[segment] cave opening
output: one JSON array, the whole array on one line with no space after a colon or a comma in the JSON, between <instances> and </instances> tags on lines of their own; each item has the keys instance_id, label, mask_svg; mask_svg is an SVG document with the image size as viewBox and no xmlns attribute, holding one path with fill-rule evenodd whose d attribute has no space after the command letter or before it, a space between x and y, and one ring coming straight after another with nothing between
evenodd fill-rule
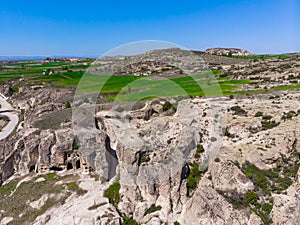
<instances>
[{"instance_id":1,"label":"cave opening","mask_svg":"<svg viewBox=\"0 0 300 225\"><path fill-rule=\"evenodd\" d=\"M73 166L71 162L70 162L68 163L67 164L67 170L69 170L73 169Z\"/></svg>"},{"instance_id":2,"label":"cave opening","mask_svg":"<svg viewBox=\"0 0 300 225\"><path fill-rule=\"evenodd\" d=\"M31 165L29 168L29 172L31 172L35 171L36 165L34 164L35 165Z\"/></svg>"},{"instance_id":3,"label":"cave opening","mask_svg":"<svg viewBox=\"0 0 300 225\"><path fill-rule=\"evenodd\" d=\"M80 160L77 160L76 163L76 169L79 169L80 167Z\"/></svg>"},{"instance_id":4,"label":"cave opening","mask_svg":"<svg viewBox=\"0 0 300 225\"><path fill-rule=\"evenodd\" d=\"M62 171L63 169L63 168L56 166L52 166L50 169L50 170L55 171Z\"/></svg>"}]
</instances>

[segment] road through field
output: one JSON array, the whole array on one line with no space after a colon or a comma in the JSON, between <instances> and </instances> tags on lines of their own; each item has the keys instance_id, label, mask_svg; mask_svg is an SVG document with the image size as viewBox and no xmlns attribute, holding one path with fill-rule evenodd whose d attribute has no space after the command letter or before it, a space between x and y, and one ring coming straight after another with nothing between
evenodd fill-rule
<instances>
[{"instance_id":1,"label":"road through field","mask_svg":"<svg viewBox=\"0 0 300 225\"><path fill-rule=\"evenodd\" d=\"M8 117L10 121L7 123L5 127L4 126L0 132L0 140L2 140L9 136L14 130L15 128L18 124L19 120L19 118L17 114L14 110L12 106L7 101L3 95L1 93L0 96L0 102L1 106L0 111L0 116L6 116Z\"/></svg>"}]
</instances>

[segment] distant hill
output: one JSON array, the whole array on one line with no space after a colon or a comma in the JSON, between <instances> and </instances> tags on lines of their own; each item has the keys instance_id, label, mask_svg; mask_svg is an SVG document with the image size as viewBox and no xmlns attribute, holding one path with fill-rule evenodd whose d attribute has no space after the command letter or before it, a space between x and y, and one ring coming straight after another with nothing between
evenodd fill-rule
<instances>
[{"instance_id":1,"label":"distant hill","mask_svg":"<svg viewBox=\"0 0 300 225\"><path fill-rule=\"evenodd\" d=\"M0 56L0 61L9 61L24 60L41 60L45 58L45 56Z\"/></svg>"},{"instance_id":2,"label":"distant hill","mask_svg":"<svg viewBox=\"0 0 300 225\"><path fill-rule=\"evenodd\" d=\"M88 56L90 57L68 56L0 56L0 61L18 61L39 60L44 60L46 58L97 58Z\"/></svg>"}]
</instances>

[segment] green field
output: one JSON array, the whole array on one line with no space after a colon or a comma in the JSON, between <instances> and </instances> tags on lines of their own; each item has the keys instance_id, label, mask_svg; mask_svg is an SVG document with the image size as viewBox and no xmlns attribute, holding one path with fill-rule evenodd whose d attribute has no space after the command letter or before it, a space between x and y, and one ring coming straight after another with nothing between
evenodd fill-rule
<instances>
[{"instance_id":1,"label":"green field","mask_svg":"<svg viewBox=\"0 0 300 225\"><path fill-rule=\"evenodd\" d=\"M91 64L93 60L80 60L77 62L70 62L66 61L60 62L55 62L45 63L37 61L23 61L4 65L0 66L0 84L8 80L25 77L24 78L40 77L37 79L43 80L44 78L42 78L43 71L50 71L54 74L53 79L60 78L59 74L60 75L68 71L71 72L78 72L82 71L82 75L84 70L84 69L88 68ZM52 78L45 78L47 81ZM67 74L67 76L69 75L71 74Z\"/></svg>"},{"instance_id":2,"label":"green field","mask_svg":"<svg viewBox=\"0 0 300 225\"><path fill-rule=\"evenodd\" d=\"M138 101L160 97L169 97L186 96L190 97L199 96L215 96L262 93L268 91L274 91L296 89L300 88L300 84L295 84L287 86L278 87L267 90L261 89L246 91L236 91L240 86L246 84L252 84L251 80L235 80L230 76L218 78L217 75L223 72L218 70L197 75L166 79L156 76L143 77L133 76L121 76L99 75L89 73L85 73L84 69L90 65L91 61L86 64L65 62L41 64L30 62L25 62L12 64L0 67L0 83L11 79L26 78L21 80L15 80L14 89L17 90L19 86L25 85L30 86L35 85L50 84L60 86L77 87L77 93L99 93L107 95L107 100L114 101ZM50 75L42 75L43 70L49 69L54 73ZM70 68L75 69L70 71Z\"/></svg>"}]
</instances>

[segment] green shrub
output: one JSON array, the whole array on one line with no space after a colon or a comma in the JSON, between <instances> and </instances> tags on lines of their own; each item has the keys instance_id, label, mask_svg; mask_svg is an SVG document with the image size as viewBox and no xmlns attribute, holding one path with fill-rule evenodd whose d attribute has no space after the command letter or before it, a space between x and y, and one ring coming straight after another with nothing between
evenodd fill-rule
<instances>
[{"instance_id":1,"label":"green shrub","mask_svg":"<svg viewBox=\"0 0 300 225\"><path fill-rule=\"evenodd\" d=\"M291 119L296 116L297 116L297 113L294 111L290 111L286 114L285 118L287 119Z\"/></svg>"},{"instance_id":2,"label":"green shrub","mask_svg":"<svg viewBox=\"0 0 300 225\"><path fill-rule=\"evenodd\" d=\"M166 101L163 105L163 111L169 111L167 110L172 109L174 111L176 111L175 105L174 107L170 102Z\"/></svg>"},{"instance_id":3,"label":"green shrub","mask_svg":"<svg viewBox=\"0 0 300 225\"><path fill-rule=\"evenodd\" d=\"M71 105L69 101L68 100L65 104L65 108L71 108Z\"/></svg>"},{"instance_id":4,"label":"green shrub","mask_svg":"<svg viewBox=\"0 0 300 225\"><path fill-rule=\"evenodd\" d=\"M149 156L147 156L143 155L140 159L140 164L148 162L151 160Z\"/></svg>"},{"instance_id":5,"label":"green shrub","mask_svg":"<svg viewBox=\"0 0 300 225\"><path fill-rule=\"evenodd\" d=\"M205 151L203 145L199 144L197 144L197 148L196 152L194 156L196 158L200 158L201 153L203 153Z\"/></svg>"},{"instance_id":6,"label":"green shrub","mask_svg":"<svg viewBox=\"0 0 300 225\"><path fill-rule=\"evenodd\" d=\"M160 206L155 206L155 204L152 204L149 209L148 208L144 214L145 217L147 214L150 214L157 211L159 211L163 208Z\"/></svg>"},{"instance_id":7,"label":"green shrub","mask_svg":"<svg viewBox=\"0 0 300 225\"><path fill-rule=\"evenodd\" d=\"M262 117L263 115L263 113L259 111L259 113L258 111L255 115L255 117Z\"/></svg>"},{"instance_id":8,"label":"green shrub","mask_svg":"<svg viewBox=\"0 0 300 225\"><path fill-rule=\"evenodd\" d=\"M234 110L234 114L232 115L241 115L242 116L247 115L247 112L239 106L234 106L230 108L233 112Z\"/></svg>"},{"instance_id":9,"label":"green shrub","mask_svg":"<svg viewBox=\"0 0 300 225\"><path fill-rule=\"evenodd\" d=\"M279 125L280 123L279 121L278 123L272 120L273 121L267 120L263 120L261 121L262 129L264 130L271 129Z\"/></svg>"},{"instance_id":10,"label":"green shrub","mask_svg":"<svg viewBox=\"0 0 300 225\"><path fill-rule=\"evenodd\" d=\"M273 116L267 115L263 115L262 118L264 120L270 120L272 117Z\"/></svg>"},{"instance_id":11,"label":"green shrub","mask_svg":"<svg viewBox=\"0 0 300 225\"><path fill-rule=\"evenodd\" d=\"M129 218L125 216L123 216L123 225L138 225L138 223L131 217Z\"/></svg>"},{"instance_id":12,"label":"green shrub","mask_svg":"<svg viewBox=\"0 0 300 225\"><path fill-rule=\"evenodd\" d=\"M256 204L258 199L259 199L259 197L257 193L253 191L248 191L245 198L245 202L249 204L255 205Z\"/></svg>"},{"instance_id":13,"label":"green shrub","mask_svg":"<svg viewBox=\"0 0 300 225\"><path fill-rule=\"evenodd\" d=\"M234 138L235 136L229 132L229 131L228 127L227 127L223 128L224 137L225 136L227 136L229 138Z\"/></svg>"},{"instance_id":14,"label":"green shrub","mask_svg":"<svg viewBox=\"0 0 300 225\"><path fill-rule=\"evenodd\" d=\"M196 163L190 163L190 167L191 167L189 176L188 176L186 185L187 189L187 195L189 196L192 191L196 189L200 180L202 176L206 171L207 170L201 171L199 169L199 165Z\"/></svg>"},{"instance_id":15,"label":"green shrub","mask_svg":"<svg viewBox=\"0 0 300 225\"><path fill-rule=\"evenodd\" d=\"M270 214L272 210L273 206L273 205L268 203L264 203L262 206L262 210L268 214Z\"/></svg>"},{"instance_id":16,"label":"green shrub","mask_svg":"<svg viewBox=\"0 0 300 225\"><path fill-rule=\"evenodd\" d=\"M74 138L73 145L72 146L73 150L78 150L80 146L78 141L75 139Z\"/></svg>"},{"instance_id":17,"label":"green shrub","mask_svg":"<svg viewBox=\"0 0 300 225\"><path fill-rule=\"evenodd\" d=\"M246 174L246 178L247 177L251 179L253 175L252 174L251 172L246 172L245 176Z\"/></svg>"},{"instance_id":18,"label":"green shrub","mask_svg":"<svg viewBox=\"0 0 300 225\"><path fill-rule=\"evenodd\" d=\"M177 220L176 222L175 220L174 225L180 225L180 224Z\"/></svg>"}]
</instances>

